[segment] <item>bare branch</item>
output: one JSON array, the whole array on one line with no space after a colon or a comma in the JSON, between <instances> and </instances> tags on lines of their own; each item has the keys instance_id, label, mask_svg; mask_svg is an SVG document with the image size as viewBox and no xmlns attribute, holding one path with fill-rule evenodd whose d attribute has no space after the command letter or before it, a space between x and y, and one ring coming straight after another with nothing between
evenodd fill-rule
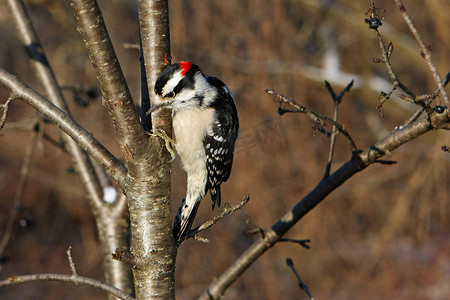
<instances>
[{"instance_id":1,"label":"bare branch","mask_svg":"<svg viewBox=\"0 0 450 300\"><path fill-rule=\"evenodd\" d=\"M10 103L15 99L14 97L10 96L4 104L0 104L0 110L2 113L1 117L0 118L0 136L2 131L2 130L6 122L6 120L9 108Z\"/></svg>"},{"instance_id":2,"label":"bare branch","mask_svg":"<svg viewBox=\"0 0 450 300\"><path fill-rule=\"evenodd\" d=\"M307 286L304 284L295 268L292 259L288 258L286 260L286 264L290 267L297 279L299 283L299 287L303 290L304 290L310 300L314 300L314 299L309 290Z\"/></svg>"},{"instance_id":3,"label":"bare branch","mask_svg":"<svg viewBox=\"0 0 450 300\"><path fill-rule=\"evenodd\" d=\"M440 90L438 87L432 94L428 94L422 95L416 97L416 101L421 101L427 104L432 100L433 100L437 97ZM425 107L420 107L413 115L401 126L405 126L418 119L422 114L425 110ZM443 83L444 87L447 85L450 80L450 71L446 76ZM408 99L409 102L412 99ZM407 97L406 94L405 97Z\"/></svg>"},{"instance_id":4,"label":"bare branch","mask_svg":"<svg viewBox=\"0 0 450 300\"><path fill-rule=\"evenodd\" d=\"M402 126L405 126L412 123L413 122L419 119L421 115L425 112L425 108L423 107L421 107L413 113L409 119L404 122Z\"/></svg>"},{"instance_id":5,"label":"bare branch","mask_svg":"<svg viewBox=\"0 0 450 300\"><path fill-rule=\"evenodd\" d=\"M333 102L337 102L337 96L334 91L330 83L326 80L325 79L325 84L327 89L332 97L333 101Z\"/></svg>"},{"instance_id":6,"label":"bare branch","mask_svg":"<svg viewBox=\"0 0 450 300\"><path fill-rule=\"evenodd\" d=\"M310 249L310 246L307 244L311 242L311 240L310 239L302 240L290 239L286 238L282 238L278 241L281 242L289 242L293 243L298 244L304 248L309 249Z\"/></svg>"},{"instance_id":7,"label":"bare branch","mask_svg":"<svg viewBox=\"0 0 450 300\"><path fill-rule=\"evenodd\" d=\"M396 161L388 160L378 159L374 161L374 163L378 163L382 165L393 165L397 163Z\"/></svg>"},{"instance_id":8,"label":"bare branch","mask_svg":"<svg viewBox=\"0 0 450 300\"><path fill-rule=\"evenodd\" d=\"M285 233L327 196L355 174L363 170L383 156L393 151L400 146L433 129L450 129L450 117L447 116L448 108L446 113L438 114L434 112L400 129L395 130L390 135L379 141L359 154L354 156L331 175L322 179L316 187L280 219L268 230L264 230L264 238L261 238L256 241L223 273L211 283L207 289L199 298L200 300L218 299L222 296L224 292L240 275L264 253L279 241Z\"/></svg>"},{"instance_id":9,"label":"bare branch","mask_svg":"<svg viewBox=\"0 0 450 300\"><path fill-rule=\"evenodd\" d=\"M345 93L350 91L351 87L353 86L354 80L352 80L340 93L337 97L331 85L328 81L325 81L326 87L330 93L332 97L334 104L334 108L333 121L337 123L338 115L338 107L341 102L343 97ZM337 128L333 124L333 128L330 141L330 145L328 161L326 165L324 176L324 177L328 177L330 173L334 150L337 132Z\"/></svg>"},{"instance_id":10,"label":"bare branch","mask_svg":"<svg viewBox=\"0 0 450 300\"><path fill-rule=\"evenodd\" d=\"M339 105L345 94L345 93L349 92L352 87L353 87L354 81L355 80L351 80L344 89L340 92L338 96L335 93L331 85L328 81L325 80L326 87L330 93L334 102L338 102Z\"/></svg>"},{"instance_id":11,"label":"bare branch","mask_svg":"<svg viewBox=\"0 0 450 300\"><path fill-rule=\"evenodd\" d=\"M22 0L8 0L8 5L14 20L19 37L28 55L30 64L46 93L49 99L70 116L71 114L53 71L48 61L44 50L35 31ZM94 215L100 215L95 211L102 208L102 192L99 181L95 173L87 155L78 145L76 141L64 134L62 134L67 151L69 154L89 200L91 207L94 211Z\"/></svg>"},{"instance_id":12,"label":"bare branch","mask_svg":"<svg viewBox=\"0 0 450 300\"><path fill-rule=\"evenodd\" d=\"M0 281L0 287L30 282L43 281L56 281L71 282L77 284L82 284L91 286L105 291L121 299L126 300L134 300L135 298L126 293L121 290L114 287L104 282L91 278L77 275L55 274L50 273L48 274L38 274L15 276L10 276L8 279Z\"/></svg>"},{"instance_id":13,"label":"bare branch","mask_svg":"<svg viewBox=\"0 0 450 300\"><path fill-rule=\"evenodd\" d=\"M383 108L382 108L385 102L391 97L393 93L397 88L398 87L400 82L397 79L393 84L391 88L387 93L382 91L380 94L379 98L379 100L376 107L378 111L379 109L380 118L383 119L384 119L385 115ZM404 98L399 97L402 99ZM413 103L415 103L414 100Z\"/></svg>"},{"instance_id":14,"label":"bare branch","mask_svg":"<svg viewBox=\"0 0 450 300\"><path fill-rule=\"evenodd\" d=\"M399 87L407 94L412 98L410 99L415 99L416 97L415 93L413 92L405 85L400 81L392 66L390 62L390 56L393 50L393 45L394 44L390 43L388 49L386 49L384 42L377 28L373 31L375 31L382 55L383 59L382 62L384 62L388 70L388 73L393 84L391 90L387 93L382 93L380 96L380 100L377 105L377 109L379 109L381 118L385 117L384 116L382 108L384 102L388 100L394 91Z\"/></svg>"},{"instance_id":15,"label":"bare branch","mask_svg":"<svg viewBox=\"0 0 450 300\"><path fill-rule=\"evenodd\" d=\"M121 146L121 150L127 147L132 155L131 156L123 155L127 159L133 159L144 155L149 149L142 143L148 139L141 125L133 101L107 30L99 7L97 1L85 0L72 0L71 5L77 24L77 28L82 36L89 54L89 57L98 78L102 92L103 98L103 103L111 115L116 132L118 140Z\"/></svg>"},{"instance_id":16,"label":"bare branch","mask_svg":"<svg viewBox=\"0 0 450 300\"><path fill-rule=\"evenodd\" d=\"M33 24L29 17L24 4L22 0L8 0L8 5L15 24L18 35L27 53L29 60L29 62L46 93L48 98L64 111L70 115L69 109L63 96L59 85L51 68L44 50L34 29Z\"/></svg>"},{"instance_id":17,"label":"bare branch","mask_svg":"<svg viewBox=\"0 0 450 300\"><path fill-rule=\"evenodd\" d=\"M69 264L72 274L73 275L77 276L78 275L75 264L72 257L71 253L72 249L72 245L71 247L70 245L66 252L68 257Z\"/></svg>"},{"instance_id":18,"label":"bare branch","mask_svg":"<svg viewBox=\"0 0 450 300\"><path fill-rule=\"evenodd\" d=\"M264 230L261 226L254 224L251 223L249 219L247 220L247 224L251 224L249 225L256 227L253 229L251 229L247 231L247 233L249 236L258 234L259 233L260 233L262 238L266 237L265 236Z\"/></svg>"},{"instance_id":19,"label":"bare branch","mask_svg":"<svg viewBox=\"0 0 450 300\"><path fill-rule=\"evenodd\" d=\"M36 142L36 139L38 135L38 131L34 129L31 133L25 153L20 172L20 175L16 189L16 191L9 216L6 228L0 243L0 255L1 257L4 253L9 241L17 215L17 211L20 206L21 201L31 161L31 159Z\"/></svg>"},{"instance_id":20,"label":"bare branch","mask_svg":"<svg viewBox=\"0 0 450 300\"><path fill-rule=\"evenodd\" d=\"M175 271L176 245L173 236L170 192L171 188L171 166L168 162L170 159L163 140L152 135L148 135L139 122L138 118L128 116L122 116L133 120L132 124L123 123L125 129L130 130L128 134L131 141L123 141L120 133L118 136L124 156L129 157L128 164L130 173L127 191L130 226L130 251L137 260L142 262L139 268L133 268L134 283L136 297L141 299L165 298L170 299L175 297L175 282L174 275ZM148 90L151 100L154 95L154 84L161 71L167 66L164 58L170 55L169 27L168 18L168 0L141 0L138 2L140 34L142 43L142 52L144 63ZM79 26L85 31L87 36L102 16L89 16L85 13L84 9L89 8L99 12L98 7L91 5L84 0L73 0L78 11L75 15L83 15L83 19L87 17ZM151 114L152 129L159 128L171 136L171 112L167 111L161 114ZM98 51L95 55L95 62L102 59L103 51ZM94 31L107 31L100 28L94 28ZM101 37L107 37L104 33ZM121 117L119 112L117 119ZM103 27L103 20L100 20Z\"/></svg>"},{"instance_id":21,"label":"bare branch","mask_svg":"<svg viewBox=\"0 0 450 300\"><path fill-rule=\"evenodd\" d=\"M246 195L243 200L239 203L233 206L231 206L227 203L225 203L224 208L221 214L206 222L196 228L191 230L188 234L186 239L191 238L197 238L197 234L211 227L226 216L231 214L237 210L241 209L250 199L250 195ZM201 241L205 242L205 239Z\"/></svg>"},{"instance_id":22,"label":"bare branch","mask_svg":"<svg viewBox=\"0 0 450 300\"><path fill-rule=\"evenodd\" d=\"M269 94L273 95L277 98L281 108L281 104L287 104L290 108L289 110L281 109L278 110L281 115L287 112L294 112L303 113L307 115L311 119L316 122L319 120L321 120L329 123L336 127L346 138L350 144L352 153L354 154L358 153L358 149L356 145L350 135L342 125L336 122L332 119L326 116L308 109L308 108L298 104L293 100L278 93L271 89L266 89L265 92Z\"/></svg>"},{"instance_id":23,"label":"bare branch","mask_svg":"<svg viewBox=\"0 0 450 300\"><path fill-rule=\"evenodd\" d=\"M131 252L122 250L118 248L116 248L115 252L111 254L112 259L122 262L133 268L138 268L143 265L144 261L133 256Z\"/></svg>"},{"instance_id":24,"label":"bare branch","mask_svg":"<svg viewBox=\"0 0 450 300\"><path fill-rule=\"evenodd\" d=\"M376 34L379 44L383 59L373 59L373 62L378 63L382 62L385 63L388 70L388 73L393 83L392 87L388 93L382 92L381 93L379 102L377 104L377 109L379 110L381 118L384 118L384 112L382 108L383 104L389 99L395 90L399 87L406 92L415 104L415 94L406 86L399 80L390 62L390 57L394 49L393 43L391 41L386 49L384 42L378 30L379 27L382 26L381 20L384 18L376 12L379 10L384 11L379 8L377 8L374 1L371 1L369 9L366 13L366 15L369 14L371 18L370 20L366 19L365 22L369 24L369 28L374 30Z\"/></svg>"},{"instance_id":25,"label":"bare branch","mask_svg":"<svg viewBox=\"0 0 450 300\"><path fill-rule=\"evenodd\" d=\"M168 0L139 0L139 18L141 42L142 47L143 62L145 66L146 79L151 102L153 102L156 96L153 89L155 83L162 70L166 68L171 62L170 37L168 7ZM160 128L164 130L169 137L172 136L171 115L171 111L164 109L151 114L151 121L153 128ZM147 111L143 109L144 114Z\"/></svg>"},{"instance_id":26,"label":"bare branch","mask_svg":"<svg viewBox=\"0 0 450 300\"><path fill-rule=\"evenodd\" d=\"M400 0L394 0L404 19L413 35L420 47L422 56L424 57L428 65L435 80L442 95L447 106L450 106L450 101L443 82L440 76L436 67L431 58L431 52L428 46L424 43L422 38L413 22L408 13L402 1Z\"/></svg>"},{"instance_id":27,"label":"bare branch","mask_svg":"<svg viewBox=\"0 0 450 300\"><path fill-rule=\"evenodd\" d=\"M11 91L13 97L23 100L33 107L45 117L64 131L68 135L77 142L77 144L92 156L107 172L119 185L123 184L127 171L124 165L116 158L100 143L68 115L49 101L32 89L26 85L15 76L0 68L0 82Z\"/></svg>"},{"instance_id":28,"label":"bare branch","mask_svg":"<svg viewBox=\"0 0 450 300\"><path fill-rule=\"evenodd\" d=\"M129 269L109 258L110 251L119 245L126 248L128 245L128 237L127 233L128 223L124 222L119 222L125 212L126 206L118 202L108 205L103 202L103 191L98 177L93 167L89 158L84 151L80 148L75 140L64 134L62 134L67 151L71 158L86 194L95 218L103 251L103 260L106 280L110 283L125 290L131 291L131 273ZM34 29L31 21L27 13L25 6L21 0L8 0L8 4L15 23L19 37L27 52L32 67L50 100L63 110L70 116L70 112L59 85L47 59L44 50ZM111 158L106 156L107 164L100 164L104 167L109 165L116 164L115 168L107 170L110 174L116 174L120 176L113 179L118 180L120 186L126 171L122 164L110 154ZM80 94L77 90L74 94L78 95ZM119 174L122 169L123 174Z\"/></svg>"},{"instance_id":29,"label":"bare branch","mask_svg":"<svg viewBox=\"0 0 450 300\"><path fill-rule=\"evenodd\" d=\"M89 157L78 145L75 140L62 133L65 148L70 156L88 199L95 218L103 251L103 260L105 279L110 283L127 291L132 292L131 270L124 265L110 259L109 254L116 246L128 247L128 222L120 222L126 212L125 201L105 204L104 199L104 191L100 184L100 180L97 174L104 174L100 172L96 173ZM33 25L21 0L7 0L16 25L17 31L30 59L30 63L33 69L45 90L50 100L70 116L70 112L59 85L47 59L43 48L34 29ZM106 159L101 167L108 167L108 171L120 185L125 177L126 170L121 162L111 155L97 143L106 155L101 155ZM72 88L75 98L79 98L80 92ZM90 142L91 147L96 148L94 143ZM95 161L94 166L100 166Z\"/></svg>"}]
</instances>

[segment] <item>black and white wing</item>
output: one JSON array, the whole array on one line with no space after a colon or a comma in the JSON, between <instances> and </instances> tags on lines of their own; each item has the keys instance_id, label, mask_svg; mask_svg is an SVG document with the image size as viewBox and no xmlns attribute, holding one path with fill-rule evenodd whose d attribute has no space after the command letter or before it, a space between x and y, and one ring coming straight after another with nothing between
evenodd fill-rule
<instances>
[{"instance_id":1,"label":"black and white wing","mask_svg":"<svg viewBox=\"0 0 450 300\"><path fill-rule=\"evenodd\" d=\"M215 109L216 116L215 116L212 130L205 135L204 143L207 160L207 182L205 192L209 189L211 194L212 208L214 208L216 202L219 207L221 202L220 186L223 182L227 181L230 175L232 166L235 144L235 142L239 134L239 125L237 109L234 99L225 84L215 77L207 77L208 82L216 87L219 93L218 100L210 106Z\"/></svg>"}]
</instances>

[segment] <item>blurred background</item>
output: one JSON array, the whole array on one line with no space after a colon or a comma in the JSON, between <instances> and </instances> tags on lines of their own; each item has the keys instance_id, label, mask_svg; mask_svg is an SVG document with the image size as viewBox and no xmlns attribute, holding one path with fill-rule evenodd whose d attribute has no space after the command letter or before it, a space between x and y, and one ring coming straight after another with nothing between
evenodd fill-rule
<instances>
[{"instance_id":1,"label":"blurred background","mask_svg":"<svg viewBox=\"0 0 450 300\"><path fill-rule=\"evenodd\" d=\"M189 60L200 65L205 74L217 76L225 82L234 94L240 115L241 129L231 178L222 187L223 201L234 205L249 193L252 199L243 209L224 219L202 235L211 241L206 244L191 239L181 246L177 260L176 283L177 299L193 299L202 292L213 279L224 271L256 238L245 233L256 226L269 227L311 190L322 179L328 155L329 139L312 130L313 123L302 114L278 115L276 101L263 90L270 88L315 111L332 116L333 102L323 82L327 79L338 93L354 78L354 87L344 98L339 110L339 122L345 126L361 150L368 147L405 121L416 108L394 97L383 106L387 117L381 121L376 107L381 90L387 92L391 87L384 64L374 64L371 59L381 57L375 34L364 21L370 1L257 0L247 1L230 1L170 0L171 44L173 61ZM441 131L429 133L401 147L385 158L398 161L394 166L374 165L353 177L299 222L285 237L296 239L311 239L309 251L293 243L280 243L268 251L227 290L224 299L307 299L285 259L290 257L302 279L316 299L450 299L450 155L440 150L441 145L450 145L449 133ZM101 252L94 222L81 186L65 153L59 148L43 140L40 133L35 144L20 206L15 206L18 216L0 266L0 279L19 274L42 273L70 273L65 250L70 246L80 275L103 279ZM25 2L47 55L61 85L81 89L97 89L97 83L83 44L76 28L68 1L30 0ZM10 107L6 126L0 139L0 236L3 236L16 192L22 166L36 113L24 103L16 101ZM400 79L417 94L433 92L436 87L429 70L393 1L375 1L384 19L380 31L386 43L395 44L391 60ZM129 45L138 44L137 1L101 0L100 6L135 101L139 99L139 70L138 51ZM449 2L444 0L418 0L405 3L424 40L431 48L433 59L442 77L450 71ZM106 294L92 288L70 284L40 282L0 289L1 299L101 299ZM42 92L15 34L8 11L5 7L0 12L0 66L15 74L30 86ZM67 88L65 93L75 118L114 154L121 156L107 113L98 98L82 104ZM173 210L174 214L185 192L185 175L178 159L173 164ZM347 143L339 135L332 172L350 158L351 153ZM211 212L209 198L200 208L197 218L198 225L218 214L217 210ZM59 141L58 130L50 124L44 124L44 133ZM6 102L8 92L0 87L0 102Z\"/></svg>"}]
</instances>

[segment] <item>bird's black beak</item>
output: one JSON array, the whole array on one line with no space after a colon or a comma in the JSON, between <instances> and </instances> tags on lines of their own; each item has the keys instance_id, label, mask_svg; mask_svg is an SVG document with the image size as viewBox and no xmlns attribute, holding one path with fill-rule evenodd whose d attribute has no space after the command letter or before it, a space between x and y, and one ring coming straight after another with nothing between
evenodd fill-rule
<instances>
[{"instance_id":1,"label":"bird's black beak","mask_svg":"<svg viewBox=\"0 0 450 300\"><path fill-rule=\"evenodd\" d=\"M167 101L160 102L152 105L148 111L147 111L145 115L147 116L151 114L154 111L160 108L170 107L174 101L170 100L165 100Z\"/></svg>"},{"instance_id":2,"label":"bird's black beak","mask_svg":"<svg viewBox=\"0 0 450 300\"><path fill-rule=\"evenodd\" d=\"M158 109L158 108L162 106L162 104L153 104L150 108L146 113L145 116L151 115L150 114L154 111Z\"/></svg>"}]
</instances>

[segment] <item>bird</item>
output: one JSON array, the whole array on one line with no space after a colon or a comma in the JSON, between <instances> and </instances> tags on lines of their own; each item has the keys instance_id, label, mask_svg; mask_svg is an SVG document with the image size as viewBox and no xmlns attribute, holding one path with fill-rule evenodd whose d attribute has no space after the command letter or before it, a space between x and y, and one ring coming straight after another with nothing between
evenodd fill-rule
<instances>
[{"instance_id":1,"label":"bird","mask_svg":"<svg viewBox=\"0 0 450 300\"><path fill-rule=\"evenodd\" d=\"M227 86L218 78L205 75L197 64L187 61L180 61L165 68L156 80L154 90L158 100L151 106L149 113L163 107L172 110L173 122L173 130L175 137L175 148L181 160L183 168L187 174L187 183L186 194L180 205L178 212L174 220L173 233L177 242L181 243L187 238L201 201L209 190L211 196L212 208L221 204L221 184L227 181L231 172L236 141L239 135L239 118L235 100Z\"/></svg>"}]
</instances>

